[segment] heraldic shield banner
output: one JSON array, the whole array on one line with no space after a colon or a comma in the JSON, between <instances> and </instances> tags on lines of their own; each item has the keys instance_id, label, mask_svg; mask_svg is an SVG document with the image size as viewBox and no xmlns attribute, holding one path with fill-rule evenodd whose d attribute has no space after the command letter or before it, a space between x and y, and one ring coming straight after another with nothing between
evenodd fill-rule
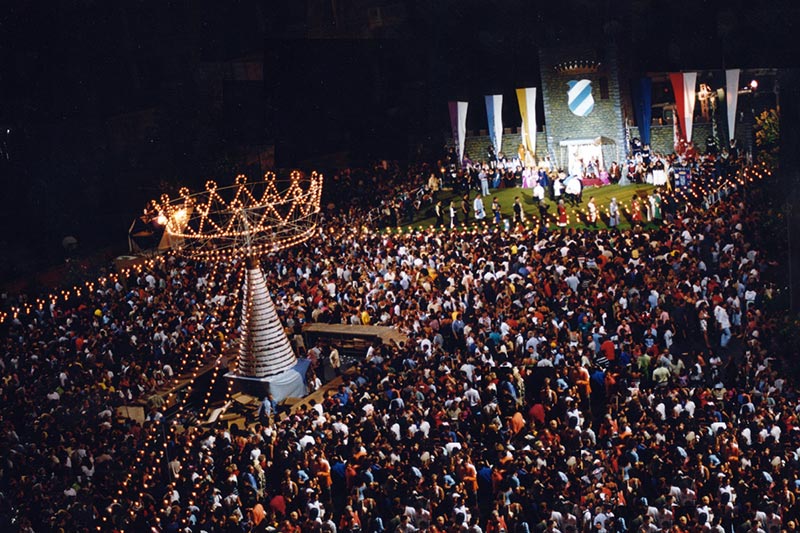
<instances>
[{"instance_id":1,"label":"heraldic shield banner","mask_svg":"<svg viewBox=\"0 0 800 533\"><path fill-rule=\"evenodd\" d=\"M568 106L571 112L576 115L582 117L586 117L592 112L594 105L594 100L592 93L591 81L586 78L581 80L571 80L567 82L569 88L567 92L568 98Z\"/></svg>"}]
</instances>

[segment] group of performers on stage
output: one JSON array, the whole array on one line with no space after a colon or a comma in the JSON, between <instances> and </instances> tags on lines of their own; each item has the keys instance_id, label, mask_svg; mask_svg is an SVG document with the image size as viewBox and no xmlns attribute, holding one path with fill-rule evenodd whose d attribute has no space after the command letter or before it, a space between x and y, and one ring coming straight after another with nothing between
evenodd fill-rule
<instances>
[{"instance_id":1,"label":"group of performers on stage","mask_svg":"<svg viewBox=\"0 0 800 533\"><path fill-rule=\"evenodd\" d=\"M451 228L472 218L501 223L500 206L496 198L490 202L491 189L518 187L531 190L535 204L540 206L540 215L544 218L548 199L556 204L556 222L561 228L568 225L567 206L582 206L584 188L589 185L626 184L634 183L647 184L668 190L689 188L694 180L699 180L703 188L714 189L715 184L740 163L732 143L731 152L699 154L692 150L666 155L651 152L649 145L637 144L623 166L614 162L605 170L598 159L577 159L581 171L566 173L547 156L536 162L530 153L509 159L500 154L495 157L492 149L488 161L474 162L467 160L463 169L453 174L450 184L459 195L449 206L435 202L435 192L430 196L438 225L444 225L445 218L449 219ZM657 189L645 197L634 195L629 206L628 217L633 224L661 221L665 198ZM619 225L621 207L614 198L606 210L609 228ZM427 185L428 190L437 191L445 186L442 177L446 169L442 166L442 174L431 173ZM600 217L598 208L591 197L587 207L587 223L595 225ZM475 200L469 198L469 190L481 191ZM524 211L520 204L518 219L524 219ZM492 205L483 207L484 200Z\"/></svg>"},{"instance_id":2,"label":"group of performers on stage","mask_svg":"<svg viewBox=\"0 0 800 533\"><path fill-rule=\"evenodd\" d=\"M645 183L657 186L668 186L669 176L672 164L671 158L660 154L651 154L648 146L642 150L632 154L622 166L614 160L607 168L602 165L599 159L577 159L568 172L562 170L547 155L536 163L532 157L515 157L508 159L502 156L492 161L472 161L466 158L463 170L459 172L450 166L442 166L439 178L441 186L452 186L457 192L476 188L486 195L489 189L509 188L520 186L527 189L535 189L538 185L546 189L558 188L556 184L560 179L563 189L567 189L570 182L576 178L580 183L571 187L598 186L620 183ZM569 189L565 194L574 194Z\"/></svg>"}]
</instances>

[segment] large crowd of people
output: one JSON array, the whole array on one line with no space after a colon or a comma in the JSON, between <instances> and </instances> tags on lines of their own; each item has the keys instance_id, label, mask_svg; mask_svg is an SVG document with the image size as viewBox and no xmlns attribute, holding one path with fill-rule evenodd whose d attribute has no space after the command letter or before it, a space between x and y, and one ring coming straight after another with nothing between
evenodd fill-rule
<instances>
[{"instance_id":1,"label":"large crowd of people","mask_svg":"<svg viewBox=\"0 0 800 533\"><path fill-rule=\"evenodd\" d=\"M408 335L408 342L372 347L323 399L286 414L266 402L259 421L245 428L194 424L185 416L169 420L155 392L177 375L218 357L235 343L240 264L202 264L173 256L160 257L141 269L103 277L82 293L59 299L2 323L0 519L5 527L20 531L307 532L658 532L771 533L798 529L800 482L800 405L792 379L782 370L776 283L779 268L768 251L776 235L767 231L758 190L736 191L713 205L687 203L654 230L491 228L487 230L430 228L399 233L374 230L375 198L415 198L431 172L426 166L408 170L413 179L398 180L399 168L386 166L342 172L332 178L333 189L352 197L329 208L319 232L304 244L265 258L264 265L281 319L293 337L308 321L391 326ZM144 424L120 415L118 407L148 399ZM312 346L318 377L335 346Z\"/></svg>"}]
</instances>

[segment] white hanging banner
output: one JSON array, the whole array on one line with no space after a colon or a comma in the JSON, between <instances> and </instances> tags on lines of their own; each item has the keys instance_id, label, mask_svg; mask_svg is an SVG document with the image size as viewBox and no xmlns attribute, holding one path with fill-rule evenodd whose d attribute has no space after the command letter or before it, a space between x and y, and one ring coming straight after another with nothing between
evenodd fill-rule
<instances>
[{"instance_id":1,"label":"white hanging banner","mask_svg":"<svg viewBox=\"0 0 800 533\"><path fill-rule=\"evenodd\" d=\"M502 150L502 134L503 130L502 115L502 111L503 95L486 95L485 99L490 140L495 149L495 153L499 154Z\"/></svg>"},{"instance_id":2,"label":"white hanging banner","mask_svg":"<svg viewBox=\"0 0 800 533\"><path fill-rule=\"evenodd\" d=\"M458 125L459 159L459 163L463 166L465 146L466 124L468 102L459 102L457 103L458 109Z\"/></svg>"},{"instance_id":3,"label":"white hanging banner","mask_svg":"<svg viewBox=\"0 0 800 533\"><path fill-rule=\"evenodd\" d=\"M691 142L692 137L693 115L695 106L696 94L695 88L696 86L697 72L688 72L683 73L684 105L684 121L686 129L685 133L687 142Z\"/></svg>"},{"instance_id":4,"label":"white hanging banner","mask_svg":"<svg viewBox=\"0 0 800 533\"><path fill-rule=\"evenodd\" d=\"M458 161L460 166L463 166L464 152L464 147L466 132L466 121L468 102L451 102L448 103L454 140L456 144L459 156Z\"/></svg>"},{"instance_id":5,"label":"white hanging banner","mask_svg":"<svg viewBox=\"0 0 800 533\"><path fill-rule=\"evenodd\" d=\"M522 122L522 143L527 153L525 156L534 157L536 148L536 132L537 128L536 117L536 88L518 88L516 90Z\"/></svg>"},{"instance_id":6,"label":"white hanging banner","mask_svg":"<svg viewBox=\"0 0 800 533\"><path fill-rule=\"evenodd\" d=\"M728 69L726 72L726 101L728 125L728 138L730 142L735 138L735 130L738 99L738 88L740 76L740 69Z\"/></svg>"}]
</instances>

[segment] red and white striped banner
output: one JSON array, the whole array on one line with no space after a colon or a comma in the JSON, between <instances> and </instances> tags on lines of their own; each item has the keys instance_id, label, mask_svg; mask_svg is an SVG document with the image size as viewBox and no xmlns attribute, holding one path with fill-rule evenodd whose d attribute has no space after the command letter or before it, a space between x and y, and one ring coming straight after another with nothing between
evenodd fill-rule
<instances>
[{"instance_id":1,"label":"red and white striped banner","mask_svg":"<svg viewBox=\"0 0 800 533\"><path fill-rule=\"evenodd\" d=\"M687 142L691 142L693 122L693 116L696 98L696 93L695 89L697 76L697 72L688 72L686 73L670 73L670 78L675 96L676 104L676 112L681 128L684 137Z\"/></svg>"}]
</instances>

